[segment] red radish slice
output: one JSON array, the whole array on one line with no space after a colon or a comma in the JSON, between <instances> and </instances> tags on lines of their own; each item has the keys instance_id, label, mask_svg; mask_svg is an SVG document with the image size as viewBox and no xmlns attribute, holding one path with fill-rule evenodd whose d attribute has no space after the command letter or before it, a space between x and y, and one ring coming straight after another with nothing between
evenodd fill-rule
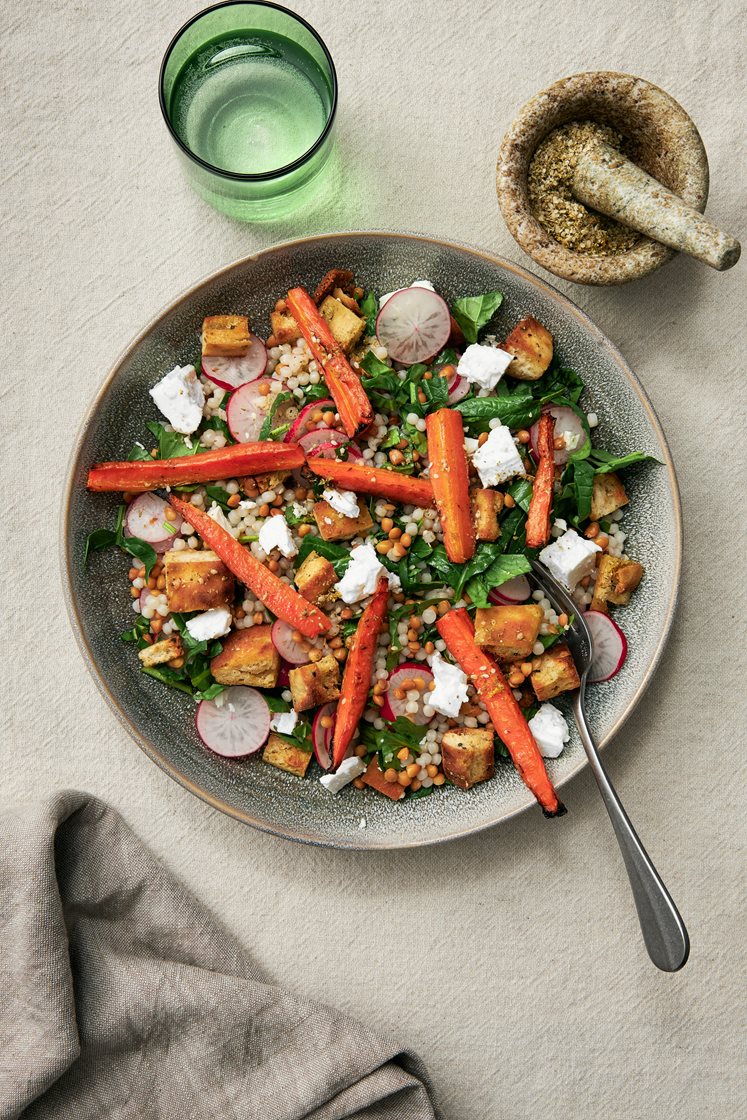
<instances>
[{"instance_id":1,"label":"red radish slice","mask_svg":"<svg viewBox=\"0 0 747 1120\"><path fill-rule=\"evenodd\" d=\"M573 447L556 449L554 453L554 461L556 465L561 465L567 462L570 455L584 446L588 437L579 416L567 406L552 405L542 410L552 414L556 420L555 430L554 434L556 438L562 436L571 437L571 442L577 441ZM533 456L537 461L538 457L537 441L539 428L539 420L530 429L530 444Z\"/></svg>"},{"instance_id":2,"label":"red radish slice","mask_svg":"<svg viewBox=\"0 0 747 1120\"><path fill-rule=\"evenodd\" d=\"M525 575L520 575L490 590L488 594L489 601L499 605L522 603L528 599L531 593L531 587Z\"/></svg>"},{"instance_id":3,"label":"red radish slice","mask_svg":"<svg viewBox=\"0 0 747 1120\"><path fill-rule=\"evenodd\" d=\"M252 335L247 352L243 355L233 357L223 356L202 356L202 373L216 385L226 390L232 390L246 383L252 382L263 375L267 366L267 351L264 343L257 337Z\"/></svg>"},{"instance_id":4,"label":"red radish slice","mask_svg":"<svg viewBox=\"0 0 747 1120\"><path fill-rule=\"evenodd\" d=\"M310 646L305 640L297 641L293 638L294 631L292 627L280 619L274 622L271 632L271 641L282 658L293 666L308 663Z\"/></svg>"},{"instance_id":5,"label":"red radish slice","mask_svg":"<svg viewBox=\"0 0 747 1120\"><path fill-rule=\"evenodd\" d=\"M309 431L309 425L312 415L317 411L329 411L336 412L336 407L332 399L323 399L325 400L315 401L308 404L301 410L284 438L285 442L296 442Z\"/></svg>"},{"instance_id":6,"label":"red radish slice","mask_svg":"<svg viewBox=\"0 0 747 1120\"><path fill-rule=\"evenodd\" d=\"M137 537L145 541L160 553L167 551L180 528L183 520L180 515L174 522L166 518L166 510L172 508L156 494L144 493L133 500L128 506L125 519L124 530L126 536ZM175 532L171 531L172 526Z\"/></svg>"},{"instance_id":7,"label":"red radish slice","mask_svg":"<svg viewBox=\"0 0 747 1120\"><path fill-rule=\"evenodd\" d=\"M232 436L240 443L256 442L259 438L260 433L273 399L272 394L263 395L260 387L271 384L269 378L262 379L242 385L232 393L226 408L227 423Z\"/></svg>"},{"instance_id":8,"label":"red radish slice","mask_svg":"<svg viewBox=\"0 0 747 1120\"><path fill-rule=\"evenodd\" d=\"M401 290L388 299L378 315L376 323L376 332L379 342L387 348L390 358L398 362L409 364L425 361L439 352L446 344L451 332L451 321L449 309L442 297L426 288L417 287Z\"/></svg>"},{"instance_id":9,"label":"red radish slice","mask_svg":"<svg viewBox=\"0 0 747 1120\"><path fill-rule=\"evenodd\" d=\"M599 611L591 610L584 613L584 618L592 636L592 662L589 672L588 680L592 683L598 683L612 679L621 669L627 657L627 641L621 629L609 616Z\"/></svg>"},{"instance_id":10,"label":"red radish slice","mask_svg":"<svg viewBox=\"0 0 747 1120\"><path fill-rule=\"evenodd\" d=\"M454 404L466 397L470 390L470 384L467 379L458 374L454 378L449 387L448 394L448 399L450 404Z\"/></svg>"},{"instance_id":11,"label":"red radish slice","mask_svg":"<svg viewBox=\"0 0 747 1120\"><path fill-rule=\"evenodd\" d=\"M332 765L332 744L337 704L330 702L319 708L313 719L311 736L316 760L324 770L329 770ZM332 724L328 727L322 727L321 720L325 717L332 717Z\"/></svg>"},{"instance_id":12,"label":"red radish slice","mask_svg":"<svg viewBox=\"0 0 747 1120\"><path fill-rule=\"evenodd\" d=\"M405 717L418 726L423 726L429 723L433 717L424 715L423 709L429 695L428 686L433 679L433 674L427 665L417 662L409 662L401 665L390 672L388 682L388 690L384 695L384 704L381 710L382 717L387 720L393 720L399 716ZM403 698L399 699L394 695L397 690L401 689L403 682L419 677L425 681L426 687L422 693L418 690L418 711L414 713L407 712L406 707L410 701L405 693Z\"/></svg>"},{"instance_id":13,"label":"red radish slice","mask_svg":"<svg viewBox=\"0 0 747 1120\"><path fill-rule=\"evenodd\" d=\"M343 433L331 428L322 428L309 432L298 440L300 445L306 454L317 455L326 458L335 458L335 449L348 443L348 437Z\"/></svg>"},{"instance_id":14,"label":"red radish slice","mask_svg":"<svg viewBox=\"0 0 747 1120\"><path fill-rule=\"evenodd\" d=\"M224 758L242 758L257 752L264 744L269 734L271 714L264 697L255 689L243 686L231 686L218 696L217 700L201 701L196 712L196 727L201 740L207 748Z\"/></svg>"}]
</instances>

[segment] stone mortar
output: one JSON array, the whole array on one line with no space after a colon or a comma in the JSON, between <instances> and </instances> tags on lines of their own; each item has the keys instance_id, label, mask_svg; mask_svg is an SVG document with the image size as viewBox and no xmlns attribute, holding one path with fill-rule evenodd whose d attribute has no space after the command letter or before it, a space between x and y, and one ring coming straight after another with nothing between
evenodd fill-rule
<instances>
[{"instance_id":1,"label":"stone mortar","mask_svg":"<svg viewBox=\"0 0 747 1120\"><path fill-rule=\"evenodd\" d=\"M498 161L496 181L499 204L506 224L519 245L542 267L564 279L584 284L605 285L624 283L650 274L673 257L675 252L644 236L634 248L615 256L598 256L572 251L559 244L537 220L530 210L527 186L528 169L538 145L554 129L572 120L594 120L612 127L636 144L639 163L649 174L702 213L707 200L709 179L706 153L696 126L680 105L664 91L643 79L621 73L601 71L571 75L537 94L526 103L504 137Z\"/></svg>"}]
</instances>

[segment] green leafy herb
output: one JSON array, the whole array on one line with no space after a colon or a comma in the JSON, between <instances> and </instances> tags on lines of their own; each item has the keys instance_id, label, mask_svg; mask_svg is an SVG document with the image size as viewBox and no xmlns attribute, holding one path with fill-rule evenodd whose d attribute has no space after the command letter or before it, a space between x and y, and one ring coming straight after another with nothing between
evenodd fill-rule
<instances>
[{"instance_id":1,"label":"green leafy herb","mask_svg":"<svg viewBox=\"0 0 747 1120\"><path fill-rule=\"evenodd\" d=\"M120 635L122 641L127 642L137 642L138 648L142 648L148 644L144 640L144 636L149 630L149 621L141 614L137 616L134 626Z\"/></svg>"},{"instance_id":2,"label":"green leafy herb","mask_svg":"<svg viewBox=\"0 0 747 1120\"><path fill-rule=\"evenodd\" d=\"M179 433L167 431L163 425L155 421L147 423L148 428L156 438L158 446L158 457L162 459L193 455L203 450L200 445L199 439L196 435L192 437L185 436Z\"/></svg>"},{"instance_id":3,"label":"green leafy herb","mask_svg":"<svg viewBox=\"0 0 747 1120\"><path fill-rule=\"evenodd\" d=\"M457 564L450 561L442 544L437 545L432 551L428 559L429 567L434 570L445 583L453 588L458 599L468 581L485 571L504 550L502 540L495 542L480 542L477 546L474 556L465 564Z\"/></svg>"},{"instance_id":4,"label":"green leafy herb","mask_svg":"<svg viewBox=\"0 0 747 1120\"><path fill-rule=\"evenodd\" d=\"M402 765L397 756L398 752L405 746L415 754L419 753L421 743L427 731L426 727L417 725L404 717L398 717L383 729L379 731L365 721L361 723L360 741L371 753L375 751L380 754L380 765L383 771L389 768L400 769Z\"/></svg>"},{"instance_id":5,"label":"green leafy herb","mask_svg":"<svg viewBox=\"0 0 747 1120\"><path fill-rule=\"evenodd\" d=\"M224 687L213 680L209 662L221 652L223 646L219 640L198 641L189 633L184 615L180 613L173 613L171 617L181 637L184 653L184 667L177 672L181 680L189 685L189 690L199 699L213 699Z\"/></svg>"},{"instance_id":6,"label":"green leafy herb","mask_svg":"<svg viewBox=\"0 0 747 1120\"><path fill-rule=\"evenodd\" d=\"M176 671L166 665L150 667L144 666L142 672L160 682L185 693L190 696L194 696L194 691L191 685Z\"/></svg>"},{"instance_id":7,"label":"green leafy herb","mask_svg":"<svg viewBox=\"0 0 747 1120\"><path fill-rule=\"evenodd\" d=\"M208 496L225 512L229 512L231 508L228 504L228 500L231 496L224 487L216 484L206 484L205 489Z\"/></svg>"},{"instance_id":8,"label":"green leafy herb","mask_svg":"<svg viewBox=\"0 0 747 1120\"><path fill-rule=\"evenodd\" d=\"M584 385L578 374L573 370L552 366L542 377L533 383L533 392L544 403L549 402L560 403L561 398L567 403L577 404L584 390Z\"/></svg>"},{"instance_id":9,"label":"green leafy herb","mask_svg":"<svg viewBox=\"0 0 747 1120\"><path fill-rule=\"evenodd\" d=\"M138 441L133 446L128 457L128 461L147 461L151 459L150 453L146 450L142 444Z\"/></svg>"},{"instance_id":10,"label":"green leafy herb","mask_svg":"<svg viewBox=\"0 0 747 1120\"><path fill-rule=\"evenodd\" d=\"M350 561L350 551L341 545L330 541L326 541L319 537L308 535L303 538L299 550L297 562L297 567L305 560L312 551L325 558L331 562L338 579L342 578Z\"/></svg>"},{"instance_id":11,"label":"green leafy herb","mask_svg":"<svg viewBox=\"0 0 747 1120\"><path fill-rule=\"evenodd\" d=\"M497 557L483 572L469 580L466 586L467 593L476 607L485 607L489 606L488 597L489 591L514 578L527 572L531 571L531 565L526 556L520 554L506 553Z\"/></svg>"},{"instance_id":12,"label":"green leafy herb","mask_svg":"<svg viewBox=\"0 0 747 1120\"><path fill-rule=\"evenodd\" d=\"M629 466L642 462L650 462L661 466L661 462L654 457L642 451L635 451L624 455L618 456L599 448L592 448L589 455L589 463L594 467L595 473L599 474L622 470Z\"/></svg>"},{"instance_id":13,"label":"green leafy herb","mask_svg":"<svg viewBox=\"0 0 747 1120\"><path fill-rule=\"evenodd\" d=\"M123 502L118 509L116 525L114 530L99 529L90 533L86 539L84 551L84 565L92 551L98 551L108 547L116 545L140 561L145 565L145 575L148 579L157 559L157 555L154 549L146 542L134 536L125 536L123 527L126 508Z\"/></svg>"},{"instance_id":14,"label":"green leafy herb","mask_svg":"<svg viewBox=\"0 0 747 1120\"><path fill-rule=\"evenodd\" d=\"M522 382L514 389L492 397L479 397L467 398L459 402L454 406L462 415L465 425L471 434L477 434L489 430L489 422L495 418L512 429L527 428L539 418L542 403L534 398L528 383Z\"/></svg>"},{"instance_id":15,"label":"green leafy herb","mask_svg":"<svg viewBox=\"0 0 747 1120\"><path fill-rule=\"evenodd\" d=\"M366 331L368 336L375 336L376 328L376 321L379 309L378 300L373 292L369 291L365 295L360 304L361 310L366 320Z\"/></svg>"},{"instance_id":16,"label":"green leafy herb","mask_svg":"<svg viewBox=\"0 0 747 1120\"><path fill-rule=\"evenodd\" d=\"M533 484L531 480L527 479L518 479L509 486L507 493L511 495L517 505L526 513L528 513L533 489Z\"/></svg>"},{"instance_id":17,"label":"green leafy herb","mask_svg":"<svg viewBox=\"0 0 747 1120\"><path fill-rule=\"evenodd\" d=\"M286 405L295 399L292 392L280 392L275 397L268 413L262 425L259 435L259 441L271 440L278 441L286 434L290 427L290 421L276 424L275 419L282 406Z\"/></svg>"},{"instance_id":18,"label":"green leafy herb","mask_svg":"<svg viewBox=\"0 0 747 1120\"><path fill-rule=\"evenodd\" d=\"M453 315L460 327L468 343L476 343L479 331L485 326L503 301L502 293L496 291L479 296L463 297L455 301L452 308Z\"/></svg>"},{"instance_id":19,"label":"green leafy herb","mask_svg":"<svg viewBox=\"0 0 747 1120\"><path fill-rule=\"evenodd\" d=\"M307 511L298 503L293 502L288 504L284 511L284 516L286 521L289 526L296 526L302 524L310 524L314 522L313 512ZM304 512L296 513L296 506Z\"/></svg>"}]
</instances>

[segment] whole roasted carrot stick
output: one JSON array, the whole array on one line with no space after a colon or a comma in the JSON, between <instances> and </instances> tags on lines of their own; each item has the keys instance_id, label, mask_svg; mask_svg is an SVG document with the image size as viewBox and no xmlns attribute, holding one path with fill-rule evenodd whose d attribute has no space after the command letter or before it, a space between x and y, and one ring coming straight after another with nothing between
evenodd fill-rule
<instances>
[{"instance_id":1,"label":"whole roasted carrot stick","mask_svg":"<svg viewBox=\"0 0 747 1120\"><path fill-rule=\"evenodd\" d=\"M437 628L452 655L469 678L487 709L496 731L508 749L519 775L538 800L546 816L561 816L566 810L559 800L547 773L544 762L533 735L519 706L499 667L490 656L478 647L474 639L474 629L466 609L458 608L451 611L438 620Z\"/></svg>"},{"instance_id":2,"label":"whole roasted carrot stick","mask_svg":"<svg viewBox=\"0 0 747 1120\"><path fill-rule=\"evenodd\" d=\"M346 432L352 438L369 425L374 417L374 411L360 380L350 365L340 345L334 337L328 324L305 289L298 286L290 290L287 297L288 307L316 360L322 368L327 385L333 398Z\"/></svg>"},{"instance_id":3,"label":"whole roasted carrot stick","mask_svg":"<svg viewBox=\"0 0 747 1120\"><path fill-rule=\"evenodd\" d=\"M393 501L428 508L433 506L434 500L433 490L428 479L418 479L389 470L314 456L308 456L306 462L308 469L319 476L333 481L343 489L389 499Z\"/></svg>"},{"instance_id":4,"label":"whole roasted carrot stick","mask_svg":"<svg viewBox=\"0 0 747 1120\"><path fill-rule=\"evenodd\" d=\"M168 499L172 505L196 531L207 545L216 553L234 575L274 614L309 638L313 638L327 631L331 624L327 616L257 560L250 550L242 545L225 529L206 514L173 494L169 494Z\"/></svg>"},{"instance_id":5,"label":"whole roasted carrot stick","mask_svg":"<svg viewBox=\"0 0 747 1120\"><path fill-rule=\"evenodd\" d=\"M464 563L475 554L475 533L472 519L469 492L469 476L464 444L463 419L458 411L442 408L426 417L426 426L430 471L429 475L443 531L444 545L449 559L454 563Z\"/></svg>"},{"instance_id":6,"label":"whole roasted carrot stick","mask_svg":"<svg viewBox=\"0 0 747 1120\"><path fill-rule=\"evenodd\" d=\"M537 441L538 461L526 524L526 543L528 547L541 547L548 543L550 536L550 523L554 478L554 438L555 418L549 411L540 416Z\"/></svg>"},{"instance_id":7,"label":"whole roasted carrot stick","mask_svg":"<svg viewBox=\"0 0 747 1120\"><path fill-rule=\"evenodd\" d=\"M333 764L335 769L343 760L366 706L373 668L378 646L378 638L386 617L388 601L388 581L380 580L374 597L363 613L357 626L345 665L333 737Z\"/></svg>"},{"instance_id":8,"label":"whole roasted carrot stick","mask_svg":"<svg viewBox=\"0 0 747 1120\"><path fill-rule=\"evenodd\" d=\"M87 488L92 491L118 491L141 492L165 486L177 486L282 470L294 470L304 463L303 449L297 444L260 442L239 444L186 456L156 460L109 462L94 464L88 473Z\"/></svg>"}]
</instances>

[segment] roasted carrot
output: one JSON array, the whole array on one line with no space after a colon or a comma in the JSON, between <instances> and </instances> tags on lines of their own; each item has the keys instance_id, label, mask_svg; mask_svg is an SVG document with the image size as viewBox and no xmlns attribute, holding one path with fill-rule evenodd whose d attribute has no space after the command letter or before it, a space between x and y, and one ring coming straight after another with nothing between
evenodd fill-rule
<instances>
[{"instance_id":1,"label":"roasted carrot","mask_svg":"<svg viewBox=\"0 0 747 1120\"><path fill-rule=\"evenodd\" d=\"M305 288L297 287L290 290L287 297L288 307L317 362L322 368L327 385L333 398L345 430L351 438L370 425L374 417L374 411L359 378L350 365L340 345L334 337L327 322L320 313Z\"/></svg>"},{"instance_id":2,"label":"roasted carrot","mask_svg":"<svg viewBox=\"0 0 747 1120\"><path fill-rule=\"evenodd\" d=\"M460 608L452 610L437 621L437 628L452 655L472 682L479 697L485 705L497 733L508 749L519 775L538 800L546 816L561 816L566 810L559 800L546 771L545 765L533 735L517 702L499 667L489 655L478 647L474 639L474 629L466 609Z\"/></svg>"},{"instance_id":3,"label":"roasted carrot","mask_svg":"<svg viewBox=\"0 0 747 1120\"><path fill-rule=\"evenodd\" d=\"M329 618L321 611L257 560L249 549L240 544L231 534L208 515L173 494L169 494L169 501L232 572L271 612L308 638L313 638L327 631L331 624Z\"/></svg>"},{"instance_id":4,"label":"roasted carrot","mask_svg":"<svg viewBox=\"0 0 747 1120\"><path fill-rule=\"evenodd\" d=\"M426 427L430 468L430 479L443 531L444 543L447 554L452 563L464 563L475 554L475 533L471 511L468 466L464 446L464 436L462 418L458 411L442 408L426 417Z\"/></svg>"},{"instance_id":5,"label":"roasted carrot","mask_svg":"<svg viewBox=\"0 0 747 1120\"><path fill-rule=\"evenodd\" d=\"M538 461L526 525L526 543L528 547L538 548L547 544L550 537L550 523L554 478L554 438L555 418L549 411L540 416L537 441Z\"/></svg>"},{"instance_id":6,"label":"roasted carrot","mask_svg":"<svg viewBox=\"0 0 747 1120\"><path fill-rule=\"evenodd\" d=\"M156 460L95 463L88 473L87 488L92 491L117 491L142 492L165 486L177 486L229 478L237 476L258 474L295 469L303 464L304 452L298 444L261 442L240 444L186 456Z\"/></svg>"},{"instance_id":7,"label":"roasted carrot","mask_svg":"<svg viewBox=\"0 0 747 1120\"><path fill-rule=\"evenodd\" d=\"M383 626L387 611L389 587L385 578L379 581L375 595L363 613L354 634L345 666L337 709L333 740L333 764L335 768L342 762L365 709L371 681L371 677L378 646L378 637Z\"/></svg>"},{"instance_id":8,"label":"roasted carrot","mask_svg":"<svg viewBox=\"0 0 747 1120\"><path fill-rule=\"evenodd\" d=\"M387 782L380 768L377 755L374 755L362 779L365 784L394 801L398 801L405 796L405 788L397 782Z\"/></svg>"},{"instance_id":9,"label":"roasted carrot","mask_svg":"<svg viewBox=\"0 0 747 1120\"><path fill-rule=\"evenodd\" d=\"M396 502L418 506L426 509L433 506L434 500L433 490L428 479L418 479L389 470L314 456L308 456L306 462L308 469L319 476L333 481L343 489L390 499Z\"/></svg>"}]
</instances>

